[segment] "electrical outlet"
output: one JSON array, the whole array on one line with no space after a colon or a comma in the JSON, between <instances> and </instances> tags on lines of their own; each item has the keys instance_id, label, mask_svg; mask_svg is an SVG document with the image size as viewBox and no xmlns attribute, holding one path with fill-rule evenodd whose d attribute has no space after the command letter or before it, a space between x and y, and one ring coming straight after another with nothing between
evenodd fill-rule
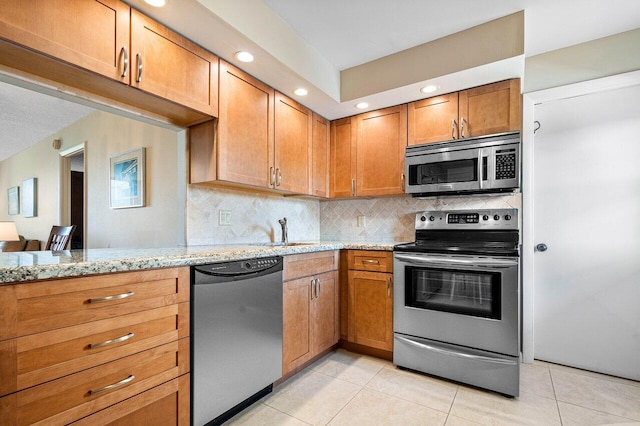
<instances>
[{"instance_id":1,"label":"electrical outlet","mask_svg":"<svg viewBox=\"0 0 640 426\"><path fill-rule=\"evenodd\" d=\"M219 225L222 226L230 226L231 224L231 211L225 210L219 210Z\"/></svg>"},{"instance_id":2,"label":"electrical outlet","mask_svg":"<svg viewBox=\"0 0 640 426\"><path fill-rule=\"evenodd\" d=\"M358 215L357 218L357 227L366 227L366 216L364 215Z\"/></svg>"}]
</instances>

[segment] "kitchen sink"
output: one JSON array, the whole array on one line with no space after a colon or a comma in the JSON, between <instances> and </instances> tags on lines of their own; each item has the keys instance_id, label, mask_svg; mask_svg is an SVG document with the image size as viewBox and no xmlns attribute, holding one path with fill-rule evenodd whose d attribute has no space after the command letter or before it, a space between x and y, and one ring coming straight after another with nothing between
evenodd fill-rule
<instances>
[{"instance_id":1,"label":"kitchen sink","mask_svg":"<svg viewBox=\"0 0 640 426\"><path fill-rule=\"evenodd\" d=\"M272 242L268 243L256 243L255 245L267 246L278 247L288 247L303 246L307 246L312 245L315 243L301 242L290 242L286 243L280 242Z\"/></svg>"}]
</instances>

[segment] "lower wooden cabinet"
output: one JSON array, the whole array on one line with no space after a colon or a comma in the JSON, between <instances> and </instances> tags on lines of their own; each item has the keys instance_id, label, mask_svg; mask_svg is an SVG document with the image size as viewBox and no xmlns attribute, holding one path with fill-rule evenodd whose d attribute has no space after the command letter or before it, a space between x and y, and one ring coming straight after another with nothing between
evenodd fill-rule
<instances>
[{"instance_id":1,"label":"lower wooden cabinet","mask_svg":"<svg viewBox=\"0 0 640 426\"><path fill-rule=\"evenodd\" d=\"M393 351L393 288L392 253L380 251L354 251L347 251L348 270L347 275L348 282L347 287L348 296L347 311L347 341L352 343L386 351Z\"/></svg>"},{"instance_id":2,"label":"lower wooden cabinet","mask_svg":"<svg viewBox=\"0 0 640 426\"><path fill-rule=\"evenodd\" d=\"M0 315L0 425L62 425L77 422L84 424L189 424L189 374L190 369L189 310L189 267L110 274L0 286L0 308L11 315Z\"/></svg>"},{"instance_id":3,"label":"lower wooden cabinet","mask_svg":"<svg viewBox=\"0 0 640 426\"><path fill-rule=\"evenodd\" d=\"M336 343L339 338L339 314L338 291L337 252L331 251L289 256L285 257L285 263L283 299L283 317L284 321L283 340L283 376L293 371Z\"/></svg>"}]
</instances>

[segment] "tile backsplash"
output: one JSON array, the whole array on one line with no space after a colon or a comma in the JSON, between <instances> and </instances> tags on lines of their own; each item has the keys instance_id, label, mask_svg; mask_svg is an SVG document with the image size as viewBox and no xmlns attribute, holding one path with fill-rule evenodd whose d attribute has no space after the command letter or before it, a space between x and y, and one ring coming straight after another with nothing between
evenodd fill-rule
<instances>
[{"instance_id":1,"label":"tile backsplash","mask_svg":"<svg viewBox=\"0 0 640 426\"><path fill-rule=\"evenodd\" d=\"M415 213L427 210L497 208L518 208L521 212L522 198L521 193L490 196L444 197L424 199L418 199L407 196L363 199L318 200L295 197L285 197L275 194L189 184L187 196L187 245L258 243L280 241L281 229L278 220L287 216L289 241L313 241L317 240L336 241L371 242L413 241ZM230 225L219 225L219 210L230 211ZM358 226L358 216L364 216L364 226Z\"/></svg>"},{"instance_id":2,"label":"tile backsplash","mask_svg":"<svg viewBox=\"0 0 640 426\"><path fill-rule=\"evenodd\" d=\"M281 240L281 228L277 220L287 217L289 241L312 241L320 239L319 212L319 201L295 197L284 197L280 195L198 185L188 185L187 196L187 245L197 245L276 242ZM230 225L219 225L219 210L230 211Z\"/></svg>"},{"instance_id":3,"label":"tile backsplash","mask_svg":"<svg viewBox=\"0 0 640 426\"><path fill-rule=\"evenodd\" d=\"M443 197L424 199L412 198L408 196L389 198L379 198L348 200L329 200L320 202L320 222L321 238L325 240L364 241L378 242L389 241L413 241L415 232L414 220L417 212L429 210L498 208L517 208L521 211L522 200L521 193L516 194L489 196ZM364 216L365 226L358 227L358 216Z\"/></svg>"}]
</instances>

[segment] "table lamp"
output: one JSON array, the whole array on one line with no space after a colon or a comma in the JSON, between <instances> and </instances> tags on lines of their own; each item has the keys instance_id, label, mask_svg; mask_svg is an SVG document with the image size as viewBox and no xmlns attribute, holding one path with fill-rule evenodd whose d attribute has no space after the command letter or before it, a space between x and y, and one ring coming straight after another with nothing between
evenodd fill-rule
<instances>
[{"instance_id":1,"label":"table lamp","mask_svg":"<svg viewBox=\"0 0 640 426\"><path fill-rule=\"evenodd\" d=\"M10 221L0 221L0 241L18 241L19 237L15 223L16 222Z\"/></svg>"}]
</instances>

